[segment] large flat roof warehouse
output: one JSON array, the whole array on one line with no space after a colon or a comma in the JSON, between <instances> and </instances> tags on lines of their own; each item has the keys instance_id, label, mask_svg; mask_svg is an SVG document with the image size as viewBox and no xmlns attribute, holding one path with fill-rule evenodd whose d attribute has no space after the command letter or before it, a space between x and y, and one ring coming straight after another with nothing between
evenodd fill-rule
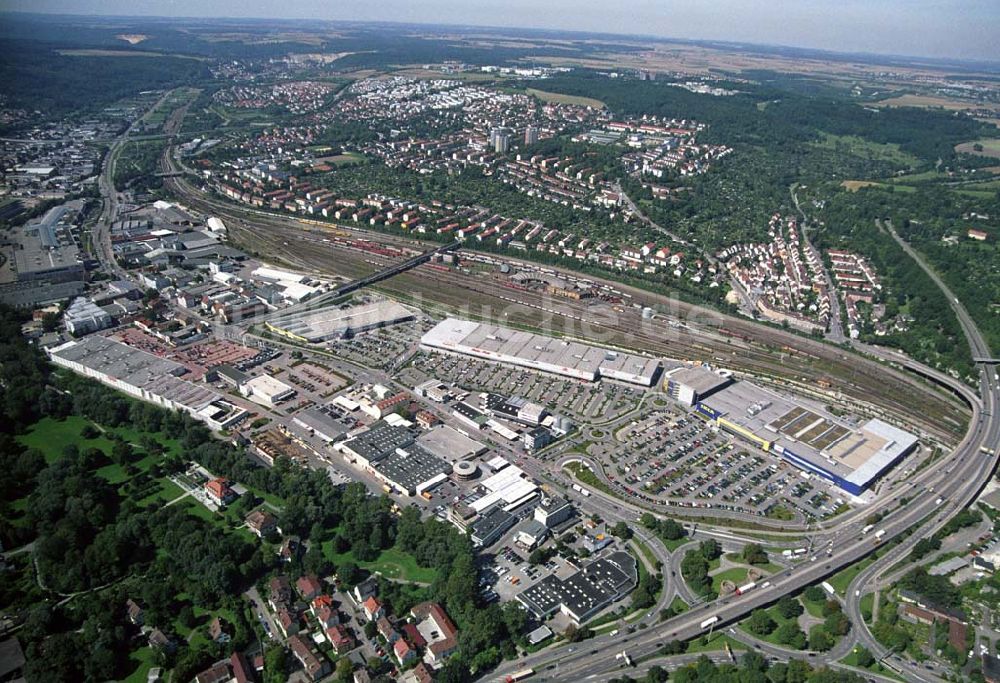
<instances>
[{"instance_id":1,"label":"large flat roof warehouse","mask_svg":"<svg viewBox=\"0 0 1000 683\"><path fill-rule=\"evenodd\" d=\"M555 574L551 575L517 595L516 599L538 618L544 618L558 609L579 624L585 622L605 607L628 594L636 586L638 577L636 559L627 552L617 551L592 562L576 573L565 579L559 579Z\"/></svg>"},{"instance_id":2,"label":"large flat roof warehouse","mask_svg":"<svg viewBox=\"0 0 1000 683\"><path fill-rule=\"evenodd\" d=\"M382 458L370 463L370 467L388 483L407 495L421 492L426 488L444 479L451 470L451 465L429 453L418 445L411 445L404 449L397 449Z\"/></svg>"},{"instance_id":3,"label":"large flat roof warehouse","mask_svg":"<svg viewBox=\"0 0 1000 683\"><path fill-rule=\"evenodd\" d=\"M573 341L554 338L483 323L447 318L422 336L421 344L424 348L468 355L587 381L594 381L603 377L651 387L661 370L661 362L657 359L600 348Z\"/></svg>"},{"instance_id":4,"label":"large flat roof warehouse","mask_svg":"<svg viewBox=\"0 0 1000 683\"><path fill-rule=\"evenodd\" d=\"M218 411L204 412L204 408L223 401L220 395L204 386L179 378L188 371L183 365L131 347L115 340L99 336L91 336L79 341L72 341L49 350L50 359L56 364L93 378L135 397L173 409L183 409L217 429L224 427L217 419ZM243 409L236 409L230 416L237 420Z\"/></svg>"},{"instance_id":5,"label":"large flat roof warehouse","mask_svg":"<svg viewBox=\"0 0 1000 683\"><path fill-rule=\"evenodd\" d=\"M381 301L369 304L326 309L318 311L308 311L279 317L267 323L267 327L276 333L302 342L315 343L337 339L347 338L362 332L414 319L414 312L393 301Z\"/></svg>"},{"instance_id":6,"label":"large flat roof warehouse","mask_svg":"<svg viewBox=\"0 0 1000 683\"><path fill-rule=\"evenodd\" d=\"M715 422L726 431L736 434L754 443L766 451L773 452L797 467L832 481L841 488L857 496L913 450L918 437L878 419L869 420L859 427L843 422L827 413L822 407L785 396L748 382L738 382L718 391L695 405L696 411Z\"/></svg>"},{"instance_id":7,"label":"large flat roof warehouse","mask_svg":"<svg viewBox=\"0 0 1000 683\"><path fill-rule=\"evenodd\" d=\"M454 461L464 460L479 455L487 450L486 445L467 436L461 432L447 425L440 425L418 436L416 442L431 453L445 460Z\"/></svg>"}]
</instances>

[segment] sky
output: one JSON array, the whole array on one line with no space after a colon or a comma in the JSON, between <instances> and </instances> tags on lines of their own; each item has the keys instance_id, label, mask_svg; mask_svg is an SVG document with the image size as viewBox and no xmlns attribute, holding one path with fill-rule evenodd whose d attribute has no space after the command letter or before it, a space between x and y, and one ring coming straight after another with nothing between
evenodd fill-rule
<instances>
[{"instance_id":1,"label":"sky","mask_svg":"<svg viewBox=\"0 0 1000 683\"><path fill-rule=\"evenodd\" d=\"M80 14L169 16L186 17L242 17L405 22L558 29L661 36L671 38L715 40L815 48L837 51L946 58L1000 60L1000 0L378 0L0 0L3 10Z\"/></svg>"}]
</instances>

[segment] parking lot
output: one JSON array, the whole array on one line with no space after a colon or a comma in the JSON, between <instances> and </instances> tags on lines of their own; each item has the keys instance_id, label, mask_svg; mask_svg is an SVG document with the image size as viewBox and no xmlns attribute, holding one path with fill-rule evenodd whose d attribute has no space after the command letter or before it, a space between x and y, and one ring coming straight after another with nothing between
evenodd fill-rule
<instances>
[{"instance_id":1,"label":"parking lot","mask_svg":"<svg viewBox=\"0 0 1000 683\"><path fill-rule=\"evenodd\" d=\"M480 360L466 356L420 352L412 360L412 369L427 377L432 377L470 391L487 391L509 396L517 396L546 406L549 410L578 422L603 422L617 418L633 410L644 393L643 389L610 382L589 382L577 381L498 363Z\"/></svg>"},{"instance_id":2,"label":"parking lot","mask_svg":"<svg viewBox=\"0 0 1000 683\"><path fill-rule=\"evenodd\" d=\"M595 439L587 445L587 454L604 464L606 474L626 495L642 497L655 502L671 501L675 504L714 507L760 515L788 515L821 518L834 514L845 500L825 481L815 477L805 478L801 472L774 456L759 452L678 408L669 407L649 414L642 419L621 424L615 430L590 432Z\"/></svg>"},{"instance_id":3,"label":"parking lot","mask_svg":"<svg viewBox=\"0 0 1000 683\"><path fill-rule=\"evenodd\" d=\"M419 319L361 333L350 339L327 342L329 347L339 358L375 369L388 369L399 363L411 350L416 348L421 337L433 326L433 322L423 319Z\"/></svg>"},{"instance_id":4,"label":"parking lot","mask_svg":"<svg viewBox=\"0 0 1000 683\"><path fill-rule=\"evenodd\" d=\"M530 565L527 560L529 552L511 543L499 549L493 562L480 570L479 587L481 592L486 600L500 600L505 602L512 599L520 592L548 576L554 574L561 578L565 578L576 572L577 568L570 564L563 558L557 555L547 562L539 565Z\"/></svg>"}]
</instances>

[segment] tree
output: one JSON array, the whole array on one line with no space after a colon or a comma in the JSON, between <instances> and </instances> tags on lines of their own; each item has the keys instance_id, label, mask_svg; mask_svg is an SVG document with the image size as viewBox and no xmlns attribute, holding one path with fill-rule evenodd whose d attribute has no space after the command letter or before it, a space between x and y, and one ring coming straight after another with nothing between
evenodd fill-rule
<instances>
[{"instance_id":1,"label":"tree","mask_svg":"<svg viewBox=\"0 0 1000 683\"><path fill-rule=\"evenodd\" d=\"M776 608L779 614L786 619L791 619L796 618L802 614L804 610L801 604L796 599L786 595L779 599L776 604Z\"/></svg>"},{"instance_id":2,"label":"tree","mask_svg":"<svg viewBox=\"0 0 1000 683\"><path fill-rule=\"evenodd\" d=\"M268 647L264 656L264 683L283 683L287 680L286 669L287 664L286 659L286 650L281 646L276 644Z\"/></svg>"},{"instance_id":3,"label":"tree","mask_svg":"<svg viewBox=\"0 0 1000 683\"><path fill-rule=\"evenodd\" d=\"M96 439L100 434L99 430L92 424L88 423L81 430L80 436L84 439L89 440Z\"/></svg>"},{"instance_id":4,"label":"tree","mask_svg":"<svg viewBox=\"0 0 1000 683\"><path fill-rule=\"evenodd\" d=\"M855 658L858 665L863 668L871 667L875 663L875 659L870 650L862 646L857 646L855 649Z\"/></svg>"},{"instance_id":5,"label":"tree","mask_svg":"<svg viewBox=\"0 0 1000 683\"><path fill-rule=\"evenodd\" d=\"M335 668L335 673L336 679L342 683L346 683L353 680L353 665L351 661L348 657L341 657L337 662Z\"/></svg>"},{"instance_id":6,"label":"tree","mask_svg":"<svg viewBox=\"0 0 1000 683\"><path fill-rule=\"evenodd\" d=\"M748 630L755 635L760 636L766 636L773 632L778 625L764 609L756 609L752 613L747 625Z\"/></svg>"},{"instance_id":7,"label":"tree","mask_svg":"<svg viewBox=\"0 0 1000 683\"><path fill-rule=\"evenodd\" d=\"M649 683L666 683L669 677L668 672L659 665L655 665L650 667L646 675L646 681Z\"/></svg>"},{"instance_id":8,"label":"tree","mask_svg":"<svg viewBox=\"0 0 1000 683\"><path fill-rule=\"evenodd\" d=\"M59 322L59 315L53 312L47 312L43 314L41 321L43 330L44 332L53 332L58 328Z\"/></svg>"},{"instance_id":9,"label":"tree","mask_svg":"<svg viewBox=\"0 0 1000 683\"><path fill-rule=\"evenodd\" d=\"M699 552L708 562L721 556L722 552L721 545L714 539L710 539L702 542L699 545Z\"/></svg>"},{"instance_id":10,"label":"tree","mask_svg":"<svg viewBox=\"0 0 1000 683\"><path fill-rule=\"evenodd\" d=\"M652 513L646 512L641 515L640 519L640 523L646 528L655 530L658 526L658 520Z\"/></svg>"},{"instance_id":11,"label":"tree","mask_svg":"<svg viewBox=\"0 0 1000 683\"><path fill-rule=\"evenodd\" d=\"M824 602L826 598L826 595L822 588L817 585L811 585L804 590L803 595L808 602L819 603Z\"/></svg>"},{"instance_id":12,"label":"tree","mask_svg":"<svg viewBox=\"0 0 1000 683\"><path fill-rule=\"evenodd\" d=\"M610 529L610 533L615 536L624 540L629 540L632 536L632 532L628 525L623 521L619 521Z\"/></svg>"},{"instance_id":13,"label":"tree","mask_svg":"<svg viewBox=\"0 0 1000 683\"><path fill-rule=\"evenodd\" d=\"M361 573L357 565L351 562L345 562L337 568L337 577L340 581L342 583L349 586L355 586L361 579Z\"/></svg>"},{"instance_id":14,"label":"tree","mask_svg":"<svg viewBox=\"0 0 1000 683\"><path fill-rule=\"evenodd\" d=\"M778 627L775 632L775 636L779 643L786 645L795 649L805 649L807 642L806 635L801 630L796 622L789 621Z\"/></svg>"},{"instance_id":15,"label":"tree","mask_svg":"<svg viewBox=\"0 0 1000 683\"><path fill-rule=\"evenodd\" d=\"M520 603L515 601L511 601L504 604L501 611L505 627L510 637L516 638L522 634L527 624L527 613Z\"/></svg>"},{"instance_id":16,"label":"tree","mask_svg":"<svg viewBox=\"0 0 1000 683\"><path fill-rule=\"evenodd\" d=\"M663 520L659 523L658 532L663 539L670 540L678 540L686 535L686 533L682 525L672 519L668 518Z\"/></svg>"},{"instance_id":17,"label":"tree","mask_svg":"<svg viewBox=\"0 0 1000 683\"><path fill-rule=\"evenodd\" d=\"M762 546L756 543L750 543L743 548L742 555L743 560L749 564L754 565L758 565L767 564L768 560L768 556L762 547Z\"/></svg>"},{"instance_id":18,"label":"tree","mask_svg":"<svg viewBox=\"0 0 1000 683\"><path fill-rule=\"evenodd\" d=\"M821 652L826 651L833 647L834 639L828 631L821 625L815 625L810 629L808 642L809 648L812 650Z\"/></svg>"}]
</instances>

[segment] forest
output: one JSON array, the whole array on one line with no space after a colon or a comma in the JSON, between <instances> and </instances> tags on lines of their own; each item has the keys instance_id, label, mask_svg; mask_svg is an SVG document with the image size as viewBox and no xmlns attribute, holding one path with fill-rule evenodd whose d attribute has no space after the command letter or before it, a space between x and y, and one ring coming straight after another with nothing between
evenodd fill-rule
<instances>
[{"instance_id":1,"label":"forest","mask_svg":"<svg viewBox=\"0 0 1000 683\"><path fill-rule=\"evenodd\" d=\"M8 106L46 112L46 116L54 118L67 115L82 116L96 112L119 100L143 90L165 89L210 79L211 75L205 63L197 60L166 56L107 57L103 56L65 56L35 41L6 39L0 42L0 92L8 98Z\"/></svg>"}]
</instances>

